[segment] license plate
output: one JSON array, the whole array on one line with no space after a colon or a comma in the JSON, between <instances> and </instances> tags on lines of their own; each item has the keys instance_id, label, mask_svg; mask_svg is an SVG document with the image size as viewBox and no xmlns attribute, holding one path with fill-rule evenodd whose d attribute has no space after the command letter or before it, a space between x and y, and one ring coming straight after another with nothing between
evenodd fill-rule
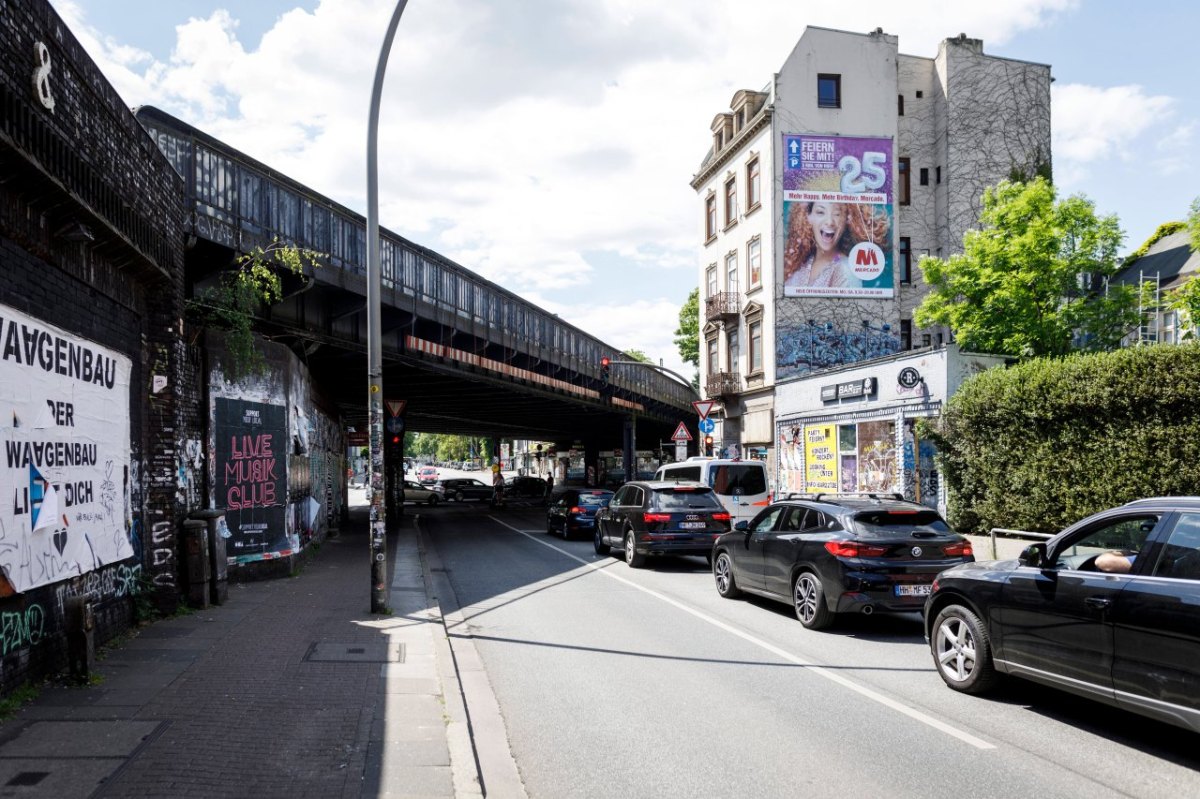
<instances>
[{"instance_id":1,"label":"license plate","mask_svg":"<svg viewBox=\"0 0 1200 799\"><path fill-rule=\"evenodd\" d=\"M914 585L895 585L895 594L898 596L927 596L932 593L932 584L916 584Z\"/></svg>"},{"instance_id":2,"label":"license plate","mask_svg":"<svg viewBox=\"0 0 1200 799\"><path fill-rule=\"evenodd\" d=\"M681 522L679 526L682 529L703 529L707 527L707 523L703 522Z\"/></svg>"}]
</instances>

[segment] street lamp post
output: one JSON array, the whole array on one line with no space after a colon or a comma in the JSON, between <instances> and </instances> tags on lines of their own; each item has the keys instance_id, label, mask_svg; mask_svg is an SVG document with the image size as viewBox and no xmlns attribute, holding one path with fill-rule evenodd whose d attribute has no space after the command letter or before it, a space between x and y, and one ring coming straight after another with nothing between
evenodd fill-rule
<instances>
[{"instance_id":1,"label":"street lamp post","mask_svg":"<svg viewBox=\"0 0 1200 799\"><path fill-rule=\"evenodd\" d=\"M382 445L383 423L381 316L381 274L378 209L378 118L383 81L391 45L407 0L399 0L386 32L377 64L369 109L367 150L367 251L368 379L369 463L370 529L369 533L371 568L371 613L387 613L386 556L386 515Z\"/></svg>"}]
</instances>

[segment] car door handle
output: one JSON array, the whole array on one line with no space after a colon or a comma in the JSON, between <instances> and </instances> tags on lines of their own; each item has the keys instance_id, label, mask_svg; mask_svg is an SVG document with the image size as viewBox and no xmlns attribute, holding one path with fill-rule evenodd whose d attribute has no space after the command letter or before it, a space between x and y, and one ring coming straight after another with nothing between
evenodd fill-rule
<instances>
[{"instance_id":1,"label":"car door handle","mask_svg":"<svg viewBox=\"0 0 1200 799\"><path fill-rule=\"evenodd\" d=\"M1090 608L1096 610L1107 610L1112 604L1111 600L1103 597L1089 597L1084 600L1085 605Z\"/></svg>"}]
</instances>

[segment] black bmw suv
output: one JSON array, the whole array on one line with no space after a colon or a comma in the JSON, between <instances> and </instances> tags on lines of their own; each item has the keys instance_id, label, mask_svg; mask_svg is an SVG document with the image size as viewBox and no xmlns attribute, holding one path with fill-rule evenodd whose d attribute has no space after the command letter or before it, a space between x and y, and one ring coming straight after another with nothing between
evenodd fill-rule
<instances>
[{"instance_id":1,"label":"black bmw suv","mask_svg":"<svg viewBox=\"0 0 1200 799\"><path fill-rule=\"evenodd\" d=\"M734 530L718 539L714 546L713 574L719 595L731 599L744 591L793 605L800 623L812 630L828 627L839 613L909 612L921 610L936 575L944 569L974 560L970 541L954 533L936 511L891 494L792 495L767 507L749 522L739 522Z\"/></svg>"}]
</instances>

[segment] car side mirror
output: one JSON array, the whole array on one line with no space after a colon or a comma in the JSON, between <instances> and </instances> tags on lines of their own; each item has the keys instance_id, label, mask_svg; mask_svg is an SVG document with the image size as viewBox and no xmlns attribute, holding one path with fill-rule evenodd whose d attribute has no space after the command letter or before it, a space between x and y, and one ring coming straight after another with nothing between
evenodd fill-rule
<instances>
[{"instance_id":1,"label":"car side mirror","mask_svg":"<svg viewBox=\"0 0 1200 799\"><path fill-rule=\"evenodd\" d=\"M742 532L748 531L749 527L749 521L743 520L738 522L734 525L734 529Z\"/></svg>"},{"instance_id":2,"label":"car side mirror","mask_svg":"<svg viewBox=\"0 0 1200 799\"><path fill-rule=\"evenodd\" d=\"M1046 544L1042 543L1035 543L1026 547L1020 554L1018 558L1019 565L1037 568L1044 566L1047 560Z\"/></svg>"}]
</instances>

